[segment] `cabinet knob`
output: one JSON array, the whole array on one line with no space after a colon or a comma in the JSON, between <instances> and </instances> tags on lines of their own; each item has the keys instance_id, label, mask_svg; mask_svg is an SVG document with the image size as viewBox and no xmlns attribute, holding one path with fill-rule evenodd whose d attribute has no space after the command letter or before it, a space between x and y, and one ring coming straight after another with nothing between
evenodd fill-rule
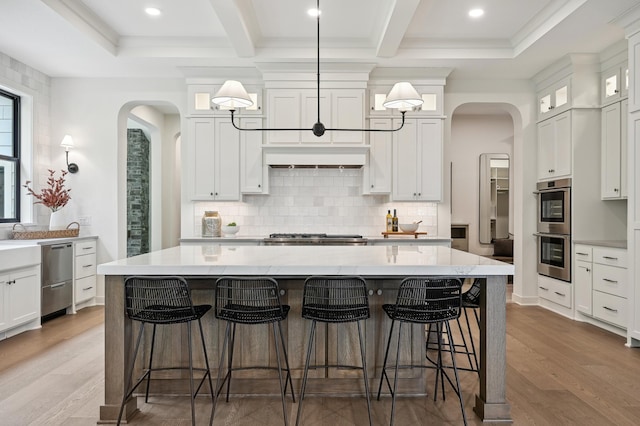
<instances>
[{"instance_id":1,"label":"cabinet knob","mask_svg":"<svg viewBox=\"0 0 640 426\"><path fill-rule=\"evenodd\" d=\"M556 108L552 105L550 105L549 108L549 110Z\"/></svg>"},{"instance_id":2,"label":"cabinet knob","mask_svg":"<svg viewBox=\"0 0 640 426\"><path fill-rule=\"evenodd\" d=\"M618 192L619 191L618 188L614 188L614 192Z\"/></svg>"},{"instance_id":3,"label":"cabinet knob","mask_svg":"<svg viewBox=\"0 0 640 426\"><path fill-rule=\"evenodd\" d=\"M258 184L258 188L261 188L261 184Z\"/></svg>"},{"instance_id":4,"label":"cabinet knob","mask_svg":"<svg viewBox=\"0 0 640 426\"><path fill-rule=\"evenodd\" d=\"M284 296L286 293L287 292L283 289L281 289L279 293L280 293L281 296Z\"/></svg>"},{"instance_id":5,"label":"cabinet knob","mask_svg":"<svg viewBox=\"0 0 640 426\"><path fill-rule=\"evenodd\" d=\"M213 196L214 195L212 191L210 194L210 196Z\"/></svg>"},{"instance_id":6,"label":"cabinet knob","mask_svg":"<svg viewBox=\"0 0 640 426\"><path fill-rule=\"evenodd\" d=\"M370 289L368 292L368 293L371 297L374 293L374 291Z\"/></svg>"},{"instance_id":7,"label":"cabinet knob","mask_svg":"<svg viewBox=\"0 0 640 426\"><path fill-rule=\"evenodd\" d=\"M377 289L376 294L379 296L381 296L383 293L382 289Z\"/></svg>"},{"instance_id":8,"label":"cabinet knob","mask_svg":"<svg viewBox=\"0 0 640 426\"><path fill-rule=\"evenodd\" d=\"M592 271L588 268L586 268L586 272L590 272Z\"/></svg>"},{"instance_id":9,"label":"cabinet knob","mask_svg":"<svg viewBox=\"0 0 640 426\"><path fill-rule=\"evenodd\" d=\"M418 196L421 196L421 193L418 193Z\"/></svg>"},{"instance_id":10,"label":"cabinet knob","mask_svg":"<svg viewBox=\"0 0 640 426\"><path fill-rule=\"evenodd\" d=\"M371 188L374 188L374 186L375 185L371 184Z\"/></svg>"},{"instance_id":11,"label":"cabinet knob","mask_svg":"<svg viewBox=\"0 0 640 426\"><path fill-rule=\"evenodd\" d=\"M619 93L619 90L615 89L617 90L614 90L614 93L617 93L615 94Z\"/></svg>"},{"instance_id":12,"label":"cabinet knob","mask_svg":"<svg viewBox=\"0 0 640 426\"><path fill-rule=\"evenodd\" d=\"M413 193L414 198L417 194L418 193Z\"/></svg>"},{"instance_id":13,"label":"cabinet knob","mask_svg":"<svg viewBox=\"0 0 640 426\"><path fill-rule=\"evenodd\" d=\"M216 197L218 194L216 191L215 193Z\"/></svg>"}]
</instances>

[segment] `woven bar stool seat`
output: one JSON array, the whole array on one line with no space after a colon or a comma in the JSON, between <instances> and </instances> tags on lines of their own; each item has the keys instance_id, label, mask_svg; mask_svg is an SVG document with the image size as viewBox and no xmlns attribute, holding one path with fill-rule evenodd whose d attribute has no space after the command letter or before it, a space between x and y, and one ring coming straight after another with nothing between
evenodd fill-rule
<instances>
[{"instance_id":1,"label":"woven bar stool seat","mask_svg":"<svg viewBox=\"0 0 640 426\"><path fill-rule=\"evenodd\" d=\"M300 391L296 425L299 425L302 420L302 409L307 383L308 369L327 368L339 368L362 369L369 420L369 424L372 425L369 384L368 380L364 342L360 321L368 319L370 315L365 279L355 276L311 276L305 280L303 292L302 317L312 321L307 350L302 386ZM342 323L357 322L361 356L361 366L345 365L310 365L310 358L312 353L317 322L338 324Z\"/></svg>"},{"instance_id":2,"label":"woven bar stool seat","mask_svg":"<svg viewBox=\"0 0 640 426\"><path fill-rule=\"evenodd\" d=\"M215 389L218 397L226 381L227 386L226 399L228 403L232 376L233 371L253 369L277 370L280 387L284 424L288 426L288 417L285 400L287 388L290 384L293 402L295 402L291 375L281 322L286 320L291 306L281 304L278 282L274 279L269 277L220 277L215 284L215 305L214 312L217 319L227 321L225 335L219 363L218 373ZM233 362L236 328L236 324L247 325L272 324L274 344L276 352L277 367L265 366L256 366L234 367ZM229 346L226 375L222 373L227 346ZM212 423L218 398L216 398L213 407L211 418ZM283 381L282 373L284 369L286 375Z\"/></svg>"},{"instance_id":3,"label":"woven bar stool seat","mask_svg":"<svg viewBox=\"0 0 640 426\"><path fill-rule=\"evenodd\" d=\"M392 397L392 404L390 424L394 425L395 415L395 403L397 391L398 372L399 368L433 368L423 364L407 366L399 364L402 329L404 323L428 324L436 327L438 353L435 388L438 389L438 381L442 379L442 387L446 378L458 395L463 418L466 426L466 417L455 357L451 357L455 379L455 385L444 370L442 362L443 333L447 337L447 341L451 342L451 330L449 322L458 319L462 310L461 290L462 284L458 278L442 277L408 277L401 282L397 297L396 304L383 304L383 310L392 321L387 342L377 397L379 401L383 383L385 379ZM392 387L387 371L387 363L395 322L399 322L395 364L393 368L395 372ZM438 396L436 392L434 399Z\"/></svg>"},{"instance_id":4,"label":"woven bar stool seat","mask_svg":"<svg viewBox=\"0 0 640 426\"><path fill-rule=\"evenodd\" d=\"M140 328L134 352L128 363L125 390L119 412L117 424L121 422L125 404L142 381L147 380L145 396L145 402L148 402L149 390L152 371L169 370L189 370L191 405L191 415L192 425L195 425L195 411L194 400L207 378L213 403L214 395L201 319L212 307L211 305L193 305L188 285L184 278L174 276L160 277L132 276L125 279L125 310L127 315L131 320L140 322ZM187 330L187 341L189 356L189 367L171 367L153 368L153 360L156 336L156 326L161 325L181 324L188 323ZM132 387L134 366L147 323L153 325L149 360L143 374ZM204 356L205 368L193 368L192 349L191 324L192 320L198 322ZM193 371L201 371L205 373L195 389Z\"/></svg>"}]
</instances>

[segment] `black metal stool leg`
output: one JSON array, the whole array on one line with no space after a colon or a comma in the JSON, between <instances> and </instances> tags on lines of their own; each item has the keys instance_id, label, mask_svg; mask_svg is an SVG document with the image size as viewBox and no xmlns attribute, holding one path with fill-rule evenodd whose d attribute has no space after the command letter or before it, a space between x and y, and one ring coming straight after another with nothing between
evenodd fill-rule
<instances>
[{"instance_id":1,"label":"black metal stool leg","mask_svg":"<svg viewBox=\"0 0 640 426\"><path fill-rule=\"evenodd\" d=\"M305 364L301 389L299 394L298 409L296 419L296 426L298 426L302 416L302 407L304 399L305 394L308 375L309 364L315 335L316 326L316 322L317 321L313 320L311 326Z\"/></svg>"},{"instance_id":2,"label":"black metal stool leg","mask_svg":"<svg viewBox=\"0 0 640 426\"><path fill-rule=\"evenodd\" d=\"M278 322L278 325L280 337L280 342L282 346L285 362L287 369L287 377L285 380L285 396L286 394L287 386L290 385L291 387L292 400L295 404L295 398L291 375L286 347L282 330L281 322Z\"/></svg>"},{"instance_id":3,"label":"black metal stool leg","mask_svg":"<svg viewBox=\"0 0 640 426\"><path fill-rule=\"evenodd\" d=\"M152 367L153 357L155 345L156 328L157 324L153 324L152 338L151 343L151 347L149 359L148 372L146 387L145 398L145 403L148 403L148 399L150 383L151 379Z\"/></svg>"},{"instance_id":4,"label":"black metal stool leg","mask_svg":"<svg viewBox=\"0 0 640 426\"><path fill-rule=\"evenodd\" d=\"M190 393L191 411L192 425L195 426L195 397L194 393L193 370L193 365L192 342L192 337L191 322L186 323L187 331L188 348L189 362L189 372L190 378L189 382L190 386Z\"/></svg>"},{"instance_id":5,"label":"black metal stool leg","mask_svg":"<svg viewBox=\"0 0 640 426\"><path fill-rule=\"evenodd\" d=\"M220 357L218 372L216 380L215 391L214 390L215 396L211 414L210 424L212 424L215 413L216 406L218 401L222 386L224 386L224 381L220 384L220 379L222 375L222 370L223 366L229 338L231 323L227 322L223 344L223 345ZM226 380L226 372L224 380Z\"/></svg>"},{"instance_id":6,"label":"black metal stool leg","mask_svg":"<svg viewBox=\"0 0 640 426\"><path fill-rule=\"evenodd\" d=\"M460 385L459 377L458 372L456 361L454 356L452 356L452 360L454 373L456 382L456 392L459 398L464 424L466 426L467 424L463 399L462 396L462 391ZM445 324L447 334L451 337L451 331L449 322L447 321Z\"/></svg>"},{"instance_id":7,"label":"black metal stool leg","mask_svg":"<svg viewBox=\"0 0 640 426\"><path fill-rule=\"evenodd\" d=\"M230 384L232 379L233 363L233 358L235 346L236 325L234 322L232 325L232 332L230 345L229 350L228 366L227 375L227 384L226 401L228 404L229 400Z\"/></svg>"},{"instance_id":8,"label":"black metal stool leg","mask_svg":"<svg viewBox=\"0 0 640 426\"><path fill-rule=\"evenodd\" d=\"M394 422L395 414L395 401L397 393L398 369L401 336L402 322L400 322L398 329L398 337L395 366L394 383L392 397L392 408L391 413L390 426L393 426Z\"/></svg>"},{"instance_id":9,"label":"black metal stool leg","mask_svg":"<svg viewBox=\"0 0 640 426\"><path fill-rule=\"evenodd\" d=\"M377 395L377 399L379 402L383 380L386 378L387 384L391 392L391 385L389 381L388 377L386 373L386 365L390 348L391 340L393 332L395 322L396 321L392 320L386 349L382 369L378 392Z\"/></svg>"},{"instance_id":10,"label":"black metal stool leg","mask_svg":"<svg viewBox=\"0 0 640 426\"><path fill-rule=\"evenodd\" d=\"M278 343L278 338L277 334L278 334L276 325L273 323L273 327L274 344L276 351L276 356L278 367L278 377L280 386L282 403L283 412L284 420L284 425L287 426L288 424L288 419L286 407L285 396L285 391L283 382L282 377L282 371L280 349Z\"/></svg>"},{"instance_id":11,"label":"black metal stool leg","mask_svg":"<svg viewBox=\"0 0 640 426\"><path fill-rule=\"evenodd\" d=\"M472 369L476 371L479 375L479 364L478 360L477 353L472 332L468 315L467 310L466 308L463 308L466 323L469 334L473 355L474 361L474 366L472 366Z\"/></svg>"},{"instance_id":12,"label":"black metal stool leg","mask_svg":"<svg viewBox=\"0 0 640 426\"><path fill-rule=\"evenodd\" d=\"M369 423L370 426L372 425L371 408L370 395L368 375L367 368L366 360L366 356L360 321L357 321L361 355L362 360L363 378L365 386L365 391L366 395Z\"/></svg>"}]
</instances>

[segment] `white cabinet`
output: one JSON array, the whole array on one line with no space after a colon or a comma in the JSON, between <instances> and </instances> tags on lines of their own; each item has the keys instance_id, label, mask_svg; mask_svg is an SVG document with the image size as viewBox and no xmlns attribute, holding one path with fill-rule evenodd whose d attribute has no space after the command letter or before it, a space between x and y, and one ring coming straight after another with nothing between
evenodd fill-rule
<instances>
[{"instance_id":1,"label":"white cabinet","mask_svg":"<svg viewBox=\"0 0 640 426\"><path fill-rule=\"evenodd\" d=\"M575 301L576 310L585 314L592 315L592 278L593 274L592 255L592 247L583 245L576 244L574 249L575 265L574 273Z\"/></svg>"},{"instance_id":2,"label":"white cabinet","mask_svg":"<svg viewBox=\"0 0 640 426\"><path fill-rule=\"evenodd\" d=\"M375 194L388 194L391 192L392 154L392 132L373 132L369 134L369 160L365 168L363 175L363 185L364 193ZM370 119L370 127L373 129L390 129L392 124L392 119Z\"/></svg>"},{"instance_id":3,"label":"white cabinet","mask_svg":"<svg viewBox=\"0 0 640 426\"><path fill-rule=\"evenodd\" d=\"M629 69L628 64L626 61L608 69L601 74L601 102L604 105L617 101L628 96L629 80Z\"/></svg>"},{"instance_id":4,"label":"white cabinet","mask_svg":"<svg viewBox=\"0 0 640 426\"><path fill-rule=\"evenodd\" d=\"M626 311L628 290L627 266L627 249L582 245L577 244L575 248L576 266L574 276L576 292L576 309L580 312L592 317L596 320L611 324L619 328L627 328L627 315Z\"/></svg>"},{"instance_id":5,"label":"white cabinet","mask_svg":"<svg viewBox=\"0 0 640 426\"><path fill-rule=\"evenodd\" d=\"M442 119L407 119L403 128L399 131L393 133L393 184L392 198L396 201L440 201L442 197ZM400 125L400 119L393 119L394 128Z\"/></svg>"},{"instance_id":6,"label":"white cabinet","mask_svg":"<svg viewBox=\"0 0 640 426\"><path fill-rule=\"evenodd\" d=\"M418 116L442 116L443 112L443 85L417 85L414 86L420 95L423 101L422 105L411 110L407 114L413 117ZM401 114L398 109L388 109L383 106L387 95L393 86L384 86L382 87L373 87L369 89L369 103L368 114L371 116L386 116L399 117Z\"/></svg>"},{"instance_id":7,"label":"white cabinet","mask_svg":"<svg viewBox=\"0 0 640 426\"><path fill-rule=\"evenodd\" d=\"M8 330L39 318L40 316L40 293L41 289L40 278L40 265L0 272L0 331Z\"/></svg>"},{"instance_id":8,"label":"white cabinet","mask_svg":"<svg viewBox=\"0 0 640 426\"><path fill-rule=\"evenodd\" d=\"M571 86L569 77L560 81L538 92L538 119L542 120L568 110L571 106L570 100L571 96L570 90Z\"/></svg>"},{"instance_id":9,"label":"white cabinet","mask_svg":"<svg viewBox=\"0 0 640 426\"><path fill-rule=\"evenodd\" d=\"M224 114L229 115L228 108L223 108L211 103L212 98L222 85L220 84L189 84L187 87L187 108L188 116L208 116ZM241 108L236 112L243 115L249 115L262 114L262 93L261 89L251 86L247 86L246 88L250 97L253 101L253 105L247 108Z\"/></svg>"},{"instance_id":10,"label":"white cabinet","mask_svg":"<svg viewBox=\"0 0 640 426\"><path fill-rule=\"evenodd\" d=\"M544 180L570 176L572 171L571 115L570 111L565 112L538 123L538 144L537 148L538 158L538 180Z\"/></svg>"},{"instance_id":11,"label":"white cabinet","mask_svg":"<svg viewBox=\"0 0 640 426\"><path fill-rule=\"evenodd\" d=\"M563 307L571 309L572 303L571 283L566 282L540 275L538 275L538 296L543 299L547 300Z\"/></svg>"},{"instance_id":12,"label":"white cabinet","mask_svg":"<svg viewBox=\"0 0 640 426\"><path fill-rule=\"evenodd\" d=\"M190 187L192 191L191 200L209 200L234 201L240 199L240 145L238 141L238 131L233 127L229 118L198 117L188 119L189 141L188 139L189 155L193 167L190 171Z\"/></svg>"},{"instance_id":13,"label":"white cabinet","mask_svg":"<svg viewBox=\"0 0 640 426\"><path fill-rule=\"evenodd\" d=\"M240 132L240 174L240 191L244 194L268 194L268 168L264 165L262 148L263 140L263 133L258 131L246 131ZM261 118L242 118L239 125L243 128L260 128L263 126Z\"/></svg>"},{"instance_id":14,"label":"white cabinet","mask_svg":"<svg viewBox=\"0 0 640 426\"><path fill-rule=\"evenodd\" d=\"M74 304L77 305L94 299L96 295L96 288L97 284L96 275L97 261L96 252L97 240L74 242Z\"/></svg>"},{"instance_id":15,"label":"white cabinet","mask_svg":"<svg viewBox=\"0 0 640 426\"><path fill-rule=\"evenodd\" d=\"M624 199L628 197L627 184L627 127L628 101L625 99L602 108L602 125L601 130L602 134L601 147L601 195L602 199Z\"/></svg>"},{"instance_id":16,"label":"white cabinet","mask_svg":"<svg viewBox=\"0 0 640 426\"><path fill-rule=\"evenodd\" d=\"M341 132L331 131L318 138L310 131L318 119L318 102L317 91L312 89L270 89L267 95L268 103L268 128L281 128L304 129L297 131L273 131L267 132L267 143L364 143L364 132ZM326 128L336 128L359 129L364 128L364 89L330 89L320 91L320 119Z\"/></svg>"}]
</instances>

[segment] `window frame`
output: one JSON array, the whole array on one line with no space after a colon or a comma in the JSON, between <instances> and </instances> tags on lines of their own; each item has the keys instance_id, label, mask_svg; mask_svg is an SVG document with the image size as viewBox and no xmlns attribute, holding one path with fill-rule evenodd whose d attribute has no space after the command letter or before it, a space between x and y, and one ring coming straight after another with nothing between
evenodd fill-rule
<instances>
[{"instance_id":1,"label":"window frame","mask_svg":"<svg viewBox=\"0 0 640 426\"><path fill-rule=\"evenodd\" d=\"M21 213L20 206L21 195L20 190L21 174L20 176L21 164L21 143L21 97L14 93L9 92L0 88L0 95L13 101L13 114L12 118L13 130L12 136L13 142L13 155L11 156L4 155L0 152L0 160L2 160L14 163L15 171L15 191L14 195L15 205L15 212L14 217L8 218L0 217L0 224L5 223L15 223L20 222Z\"/></svg>"}]
</instances>

